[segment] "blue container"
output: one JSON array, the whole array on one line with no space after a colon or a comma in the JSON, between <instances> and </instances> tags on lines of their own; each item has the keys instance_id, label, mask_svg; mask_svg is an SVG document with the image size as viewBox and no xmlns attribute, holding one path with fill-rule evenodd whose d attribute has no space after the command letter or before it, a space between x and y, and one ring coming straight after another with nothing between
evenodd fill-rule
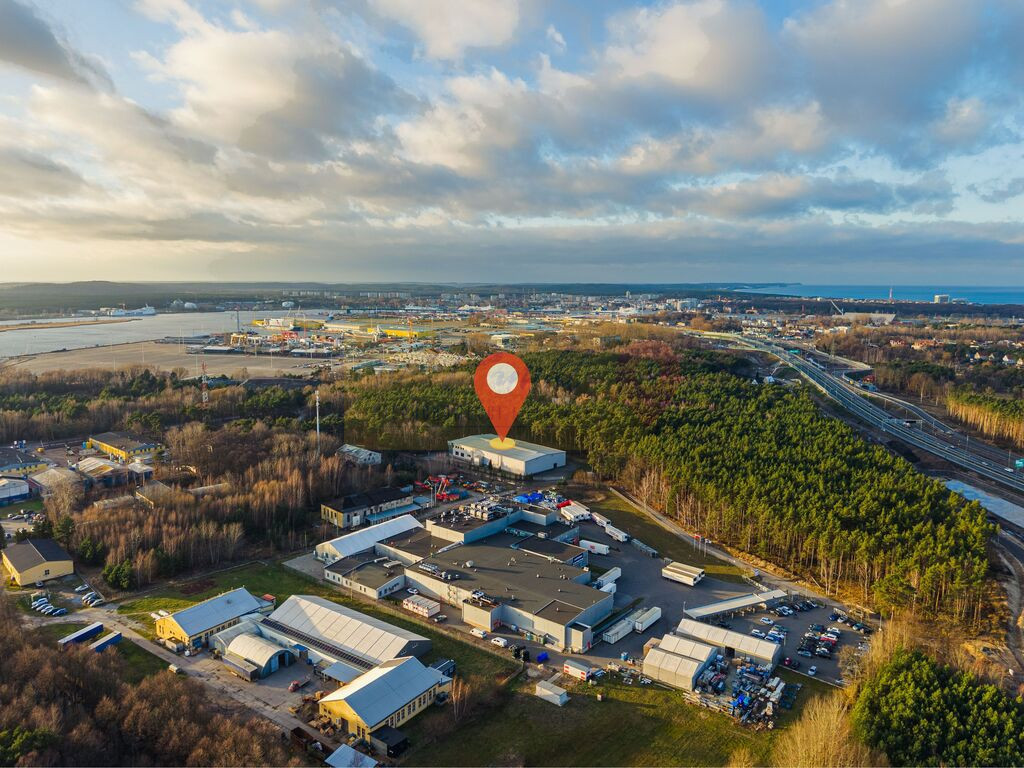
<instances>
[{"instance_id":1,"label":"blue container","mask_svg":"<svg viewBox=\"0 0 1024 768\"><path fill-rule=\"evenodd\" d=\"M538 663L543 663L549 659L549 654L546 652L542 652L538 654L537 659L536 659Z\"/></svg>"}]
</instances>

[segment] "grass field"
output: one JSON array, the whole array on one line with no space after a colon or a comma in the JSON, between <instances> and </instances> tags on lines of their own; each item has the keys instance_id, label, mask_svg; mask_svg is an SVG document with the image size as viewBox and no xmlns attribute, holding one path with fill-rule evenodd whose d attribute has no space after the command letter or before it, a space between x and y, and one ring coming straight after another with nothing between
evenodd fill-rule
<instances>
[{"instance_id":1,"label":"grass field","mask_svg":"<svg viewBox=\"0 0 1024 768\"><path fill-rule=\"evenodd\" d=\"M114 647L122 661L125 682L137 683L149 675L166 669L167 664L160 658L140 647L125 637ZM32 630L33 637L41 644L54 644L61 638L87 625L85 622L62 622L42 625Z\"/></svg>"},{"instance_id":2,"label":"grass field","mask_svg":"<svg viewBox=\"0 0 1024 768\"><path fill-rule=\"evenodd\" d=\"M585 501L592 509L609 518L615 526L621 528L644 543L657 549L660 555L692 565L703 568L708 576L713 576L721 580L745 584L742 570L736 566L709 555L703 555L689 543L670 532L639 510L609 491L600 493L600 498L589 498Z\"/></svg>"},{"instance_id":3,"label":"grass field","mask_svg":"<svg viewBox=\"0 0 1024 768\"><path fill-rule=\"evenodd\" d=\"M163 590L120 604L118 611L142 622L145 628L140 633L154 637L154 622L148 614L160 610L175 611L228 590L244 586L255 595L274 594L279 605L292 594L308 594L317 595L428 637L432 640L433 649L427 661L437 658L453 658L464 673L483 677L492 680L505 677L516 668L510 657L506 659L411 618L398 609L389 609L386 603L373 604L352 598L322 582L316 581L276 563L248 565Z\"/></svg>"},{"instance_id":4,"label":"grass field","mask_svg":"<svg viewBox=\"0 0 1024 768\"><path fill-rule=\"evenodd\" d=\"M533 683L523 682L498 712L492 712L460 729L460 736L432 742L427 717L449 716L445 713L429 713L408 726L413 746L402 762L409 765L579 765L583 766L630 765L725 765L737 750L746 749L755 765L767 763L779 726L773 732L755 732L739 725L725 715L689 705L680 693L653 687L627 686L617 682L605 682L592 688L581 684L567 686L564 681L557 683L567 688L571 701L562 709L536 698L531 692ZM805 702L828 686L820 684L801 690L796 709L779 720L782 729ZM604 701L597 701L598 691L604 695Z\"/></svg>"}]
</instances>

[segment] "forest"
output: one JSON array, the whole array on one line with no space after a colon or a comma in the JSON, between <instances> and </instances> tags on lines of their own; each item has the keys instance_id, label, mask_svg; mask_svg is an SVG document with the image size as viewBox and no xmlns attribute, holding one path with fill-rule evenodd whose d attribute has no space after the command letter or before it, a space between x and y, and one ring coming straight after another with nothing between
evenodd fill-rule
<instances>
[{"instance_id":1,"label":"forest","mask_svg":"<svg viewBox=\"0 0 1024 768\"><path fill-rule=\"evenodd\" d=\"M968 673L943 664L919 650L900 649L864 684L853 711L853 723L858 734L870 747L881 750L893 765L974 765L1003 766L1024 764L1024 701L1009 696L998 688Z\"/></svg>"},{"instance_id":2,"label":"forest","mask_svg":"<svg viewBox=\"0 0 1024 768\"><path fill-rule=\"evenodd\" d=\"M525 355L534 385L512 435L581 454L599 476L621 483L646 502L674 516L684 527L803 575L831 595L843 591L880 608L902 607L974 621L981 613L988 569L987 542L993 531L980 505L967 502L878 445L867 444L839 420L824 417L806 391L778 385L758 385L736 374L745 363L724 353L674 349L663 341L635 342L618 352L557 351ZM470 371L434 375L400 374L348 383L347 439L382 448L442 449L449 438L490 429L472 388Z\"/></svg>"},{"instance_id":3,"label":"forest","mask_svg":"<svg viewBox=\"0 0 1024 768\"><path fill-rule=\"evenodd\" d=\"M242 766L299 765L280 738L280 729L261 717L226 715L216 710L199 683L162 671L130 685L125 679L121 656L112 650L100 654L78 646L59 652L53 643L43 644L21 626L8 599L0 593L0 737L0 766L42 766L233 765Z\"/></svg>"}]
</instances>

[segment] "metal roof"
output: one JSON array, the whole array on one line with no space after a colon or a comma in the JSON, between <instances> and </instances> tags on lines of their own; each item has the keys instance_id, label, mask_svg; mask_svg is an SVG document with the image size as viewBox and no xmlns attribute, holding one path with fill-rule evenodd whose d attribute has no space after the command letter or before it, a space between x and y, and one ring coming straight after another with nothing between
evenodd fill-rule
<instances>
[{"instance_id":1,"label":"metal roof","mask_svg":"<svg viewBox=\"0 0 1024 768\"><path fill-rule=\"evenodd\" d=\"M233 655L262 667L266 667L274 656L282 652L288 652L288 650L256 634L240 634L230 641L227 647L227 654Z\"/></svg>"},{"instance_id":2,"label":"metal roof","mask_svg":"<svg viewBox=\"0 0 1024 768\"><path fill-rule=\"evenodd\" d=\"M322 674L330 678L345 684L350 683L361 675L365 673L365 670L358 668L343 661L336 661L323 669Z\"/></svg>"},{"instance_id":3,"label":"metal roof","mask_svg":"<svg viewBox=\"0 0 1024 768\"><path fill-rule=\"evenodd\" d=\"M28 539L22 542L8 546L1 552L15 571L22 572L39 565L50 562L70 561L71 557L53 539Z\"/></svg>"},{"instance_id":4,"label":"metal roof","mask_svg":"<svg viewBox=\"0 0 1024 768\"><path fill-rule=\"evenodd\" d=\"M437 670L425 666L417 659L410 656L391 660L362 675L358 679L321 699L321 703L335 701L344 701L362 721L371 727L387 719L390 715L418 697L446 678Z\"/></svg>"},{"instance_id":5,"label":"metal roof","mask_svg":"<svg viewBox=\"0 0 1024 768\"><path fill-rule=\"evenodd\" d=\"M184 633L190 637L201 634L226 622L257 611L265 604L252 595L244 588L239 588L209 599L174 613L171 617L177 623Z\"/></svg>"},{"instance_id":6,"label":"metal roof","mask_svg":"<svg viewBox=\"0 0 1024 768\"><path fill-rule=\"evenodd\" d=\"M751 656L774 664L781 653L781 646L770 641L685 618L679 622L676 629L677 633L691 636L716 646L734 649L738 654Z\"/></svg>"},{"instance_id":7,"label":"metal roof","mask_svg":"<svg viewBox=\"0 0 1024 768\"><path fill-rule=\"evenodd\" d=\"M782 599L787 596L786 592L780 589L742 595L702 606L687 609L685 613L693 619L700 619L724 613L731 613L753 607L764 603Z\"/></svg>"},{"instance_id":8,"label":"metal roof","mask_svg":"<svg viewBox=\"0 0 1024 768\"><path fill-rule=\"evenodd\" d=\"M404 655L410 643L430 644L427 638L397 627L316 596L304 595L292 595L268 617L270 621L307 636L320 639L359 658L379 663Z\"/></svg>"},{"instance_id":9,"label":"metal roof","mask_svg":"<svg viewBox=\"0 0 1024 768\"><path fill-rule=\"evenodd\" d=\"M464 449L521 461L527 462L548 456L565 456L565 451L521 440L515 440L515 447L506 449L494 449L490 442L497 439L497 435L492 433L473 435L449 441L449 445L459 447Z\"/></svg>"},{"instance_id":10,"label":"metal roof","mask_svg":"<svg viewBox=\"0 0 1024 768\"><path fill-rule=\"evenodd\" d=\"M679 688L692 689L697 675L701 672L704 663L691 658L674 654L656 646L652 648L644 658L642 669L644 674L651 678Z\"/></svg>"},{"instance_id":11,"label":"metal roof","mask_svg":"<svg viewBox=\"0 0 1024 768\"><path fill-rule=\"evenodd\" d=\"M713 659L718 653L718 649L712 646L693 639L667 633L659 642L657 647L673 654L690 658L703 662Z\"/></svg>"},{"instance_id":12,"label":"metal roof","mask_svg":"<svg viewBox=\"0 0 1024 768\"><path fill-rule=\"evenodd\" d=\"M324 759L325 763L332 768L375 768L379 764L373 758L363 753L356 750L347 744L343 744Z\"/></svg>"},{"instance_id":13,"label":"metal roof","mask_svg":"<svg viewBox=\"0 0 1024 768\"><path fill-rule=\"evenodd\" d=\"M317 546L318 555L329 554L336 558L346 557L368 549L378 542L423 526L420 522L410 515L400 517L350 533L322 543Z\"/></svg>"}]
</instances>

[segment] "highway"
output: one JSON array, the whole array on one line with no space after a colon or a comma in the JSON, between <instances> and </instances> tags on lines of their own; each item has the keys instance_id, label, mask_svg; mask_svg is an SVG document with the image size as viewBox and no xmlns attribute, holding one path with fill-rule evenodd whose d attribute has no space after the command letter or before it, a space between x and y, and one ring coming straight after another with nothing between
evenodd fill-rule
<instances>
[{"instance_id":1,"label":"highway","mask_svg":"<svg viewBox=\"0 0 1024 768\"><path fill-rule=\"evenodd\" d=\"M829 397L862 420L882 431L914 447L932 454L960 467L1008 488L1024 493L1024 469L1017 473L1006 466L1011 455L979 441L968 445L961 435L920 409L895 398L882 397L911 411L936 431L931 433L922 428L907 425L900 419L867 399L861 391L834 375L812 364L802 357L774 344L750 337L733 337L738 341L752 348L775 356L792 367Z\"/></svg>"}]
</instances>

